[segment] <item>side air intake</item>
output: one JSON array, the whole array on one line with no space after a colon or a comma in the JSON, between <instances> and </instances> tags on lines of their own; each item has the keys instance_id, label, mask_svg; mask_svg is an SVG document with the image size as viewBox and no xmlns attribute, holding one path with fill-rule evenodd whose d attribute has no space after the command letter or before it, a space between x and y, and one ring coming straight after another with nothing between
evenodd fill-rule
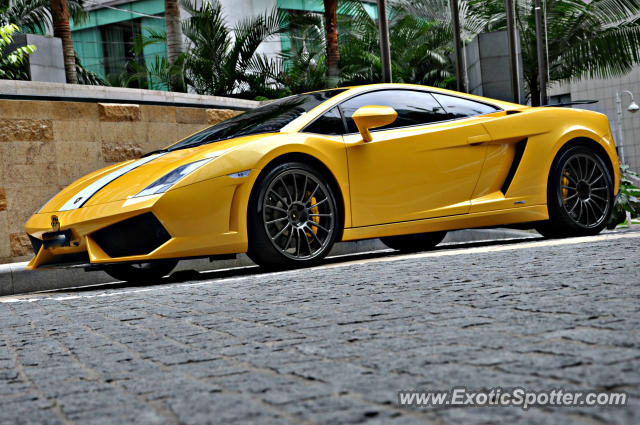
<instances>
[{"instance_id":1,"label":"side air intake","mask_svg":"<svg viewBox=\"0 0 640 425\"><path fill-rule=\"evenodd\" d=\"M501 188L501 192L506 196L507 191L512 181L520 163L526 147L527 142L526 138L516 144L514 157L510 168L503 184Z\"/></svg>"}]
</instances>

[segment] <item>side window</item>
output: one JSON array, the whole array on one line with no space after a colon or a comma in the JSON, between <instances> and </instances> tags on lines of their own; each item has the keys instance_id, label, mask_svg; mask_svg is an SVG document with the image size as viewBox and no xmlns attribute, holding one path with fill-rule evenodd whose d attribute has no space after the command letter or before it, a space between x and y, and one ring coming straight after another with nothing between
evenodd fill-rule
<instances>
[{"instance_id":1,"label":"side window","mask_svg":"<svg viewBox=\"0 0 640 425\"><path fill-rule=\"evenodd\" d=\"M398 115L397 119L392 123L386 126L373 129L378 130L424 124L446 120L447 116L441 105L436 101L430 93L408 90L382 90L364 94L345 101L340 105L347 122L347 133L353 133L358 132L357 126L351 117L358 108L369 105L386 106L392 107L397 111Z\"/></svg>"},{"instance_id":2,"label":"side window","mask_svg":"<svg viewBox=\"0 0 640 425\"><path fill-rule=\"evenodd\" d=\"M335 107L326 112L310 124L304 128L303 132L308 133L312 133L328 135L340 135L344 134L344 127L341 115L337 107Z\"/></svg>"},{"instance_id":3,"label":"side window","mask_svg":"<svg viewBox=\"0 0 640 425\"><path fill-rule=\"evenodd\" d=\"M454 119L492 113L500 110L500 109L490 105L458 97L433 93L433 95L437 100L445 109L449 119Z\"/></svg>"}]
</instances>

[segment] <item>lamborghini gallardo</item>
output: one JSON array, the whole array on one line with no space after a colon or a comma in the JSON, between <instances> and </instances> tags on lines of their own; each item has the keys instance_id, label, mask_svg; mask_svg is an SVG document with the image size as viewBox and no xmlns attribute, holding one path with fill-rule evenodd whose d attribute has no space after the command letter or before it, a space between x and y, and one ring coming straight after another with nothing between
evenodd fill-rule
<instances>
[{"instance_id":1,"label":"lamborghini gallardo","mask_svg":"<svg viewBox=\"0 0 640 425\"><path fill-rule=\"evenodd\" d=\"M36 254L27 267L33 269L83 265L87 270L101 269L120 280L150 280L169 274L180 259L224 256L246 252L257 264L274 269L313 265L321 261L335 242L379 238L389 247L408 252L434 248L451 229L501 226L533 227L548 238L598 234L610 217L619 185L618 160L607 116L586 110L554 107L531 107L430 87L399 84L380 84L312 92L277 100L205 129L163 149L91 173L62 190L29 219L25 226Z\"/></svg>"}]
</instances>

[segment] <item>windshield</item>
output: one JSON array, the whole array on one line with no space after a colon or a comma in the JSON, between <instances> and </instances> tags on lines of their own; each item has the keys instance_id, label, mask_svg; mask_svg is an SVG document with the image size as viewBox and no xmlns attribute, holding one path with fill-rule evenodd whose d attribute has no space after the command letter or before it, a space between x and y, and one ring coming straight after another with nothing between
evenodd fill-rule
<instances>
[{"instance_id":1,"label":"windshield","mask_svg":"<svg viewBox=\"0 0 640 425\"><path fill-rule=\"evenodd\" d=\"M165 149L169 151L183 149L237 137L265 133L278 132L287 124L332 97L347 89L336 89L292 96L278 100L236 116L199 132Z\"/></svg>"}]
</instances>

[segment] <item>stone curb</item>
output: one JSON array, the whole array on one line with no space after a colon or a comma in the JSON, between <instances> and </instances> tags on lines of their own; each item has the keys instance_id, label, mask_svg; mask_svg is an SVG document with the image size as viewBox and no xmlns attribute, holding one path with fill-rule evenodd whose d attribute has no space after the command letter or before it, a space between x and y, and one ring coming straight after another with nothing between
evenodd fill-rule
<instances>
[{"instance_id":1,"label":"stone curb","mask_svg":"<svg viewBox=\"0 0 640 425\"><path fill-rule=\"evenodd\" d=\"M34 292L102 284L115 281L103 271L86 272L82 269L62 269L29 271L25 269L26 262L0 264L0 296L23 294ZM507 229L469 229L449 232L443 244L530 238L537 237L538 233ZM187 260L181 261L174 272L190 270L200 271L208 271L251 266L255 265L244 253L231 260L220 260L211 262L207 259ZM329 255L333 256L354 254L388 249L379 239L371 239L354 242L342 242L335 245Z\"/></svg>"}]
</instances>

